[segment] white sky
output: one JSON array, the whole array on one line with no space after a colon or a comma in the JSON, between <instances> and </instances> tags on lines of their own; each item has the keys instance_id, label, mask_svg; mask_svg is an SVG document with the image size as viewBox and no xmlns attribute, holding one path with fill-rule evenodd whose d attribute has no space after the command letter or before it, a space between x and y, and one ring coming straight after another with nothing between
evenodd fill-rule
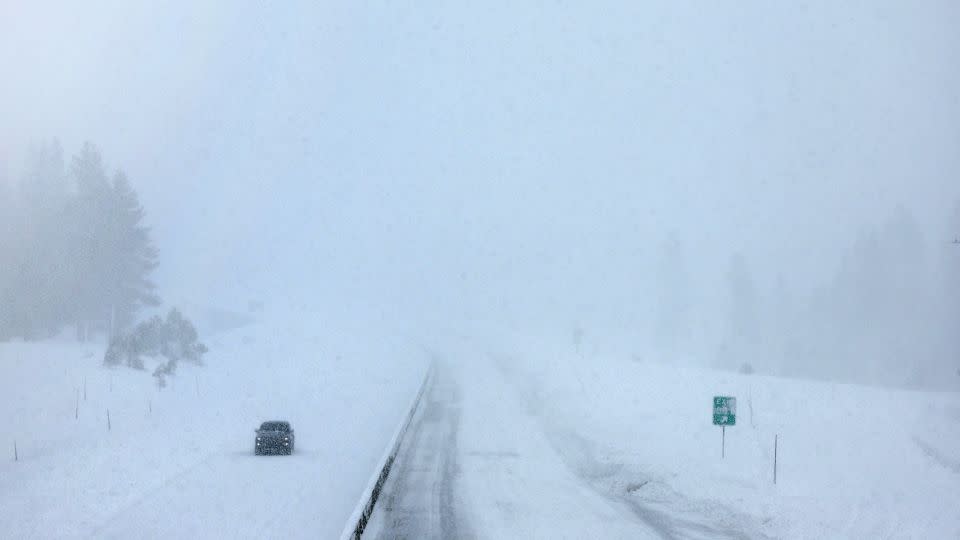
<instances>
[{"instance_id":1,"label":"white sky","mask_svg":"<svg viewBox=\"0 0 960 540\"><path fill-rule=\"evenodd\" d=\"M761 280L771 282L779 271L798 287L810 287L833 272L859 227L884 220L901 203L923 224L931 242L938 241L947 206L960 197L960 8L956 1L744 2L440 2L19 2L0 0L0 171L15 177L26 142L57 135L70 153L86 138L100 145L108 163L127 171L143 197L163 255L159 279L166 295L200 295L244 305L247 298L279 292L400 314L451 319L505 305L517 317L627 317L649 298L645 279L668 232L676 230L686 245L694 276L709 290L723 276L730 253L742 249Z\"/></svg>"}]
</instances>

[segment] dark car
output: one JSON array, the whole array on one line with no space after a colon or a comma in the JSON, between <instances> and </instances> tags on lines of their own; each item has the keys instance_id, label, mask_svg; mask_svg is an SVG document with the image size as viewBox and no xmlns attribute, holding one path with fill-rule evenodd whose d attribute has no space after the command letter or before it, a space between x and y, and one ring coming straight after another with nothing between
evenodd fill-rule
<instances>
[{"instance_id":1,"label":"dark car","mask_svg":"<svg viewBox=\"0 0 960 540\"><path fill-rule=\"evenodd\" d=\"M255 455L274 454L276 453L289 455L293 453L295 443L294 432L289 423L285 421L268 421L262 423L259 429L256 430L255 449Z\"/></svg>"}]
</instances>

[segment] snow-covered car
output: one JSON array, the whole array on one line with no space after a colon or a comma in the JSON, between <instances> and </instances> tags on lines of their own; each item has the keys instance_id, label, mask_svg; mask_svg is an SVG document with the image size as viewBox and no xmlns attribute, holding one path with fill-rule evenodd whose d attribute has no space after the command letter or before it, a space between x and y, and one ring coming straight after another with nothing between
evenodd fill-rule
<instances>
[{"instance_id":1,"label":"snow-covered car","mask_svg":"<svg viewBox=\"0 0 960 540\"><path fill-rule=\"evenodd\" d=\"M261 424L260 428L256 429L255 450L255 455L273 454L276 453L289 455L293 453L295 441L294 432L288 421L266 421Z\"/></svg>"}]
</instances>

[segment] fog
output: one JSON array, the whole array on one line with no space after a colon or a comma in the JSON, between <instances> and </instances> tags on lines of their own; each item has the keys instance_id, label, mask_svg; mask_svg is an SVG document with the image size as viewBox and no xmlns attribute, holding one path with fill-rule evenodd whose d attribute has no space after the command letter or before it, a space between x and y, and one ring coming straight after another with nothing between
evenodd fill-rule
<instances>
[{"instance_id":1,"label":"fog","mask_svg":"<svg viewBox=\"0 0 960 540\"><path fill-rule=\"evenodd\" d=\"M448 333L495 335L496 328L569 340L579 327L592 349L735 368L749 361L758 371L892 384L955 385L957 378L960 266L960 180L960 4L929 2L691 3L459 2L452 3L188 2L127 5L104 1L5 3L0 7L0 174L10 188L21 181L30 144L57 137L70 157L88 140L98 145L110 170L121 168L139 193L161 257L154 276L163 299L242 310L253 299L371 321L371 337L394 331L427 340Z\"/></svg>"}]
</instances>

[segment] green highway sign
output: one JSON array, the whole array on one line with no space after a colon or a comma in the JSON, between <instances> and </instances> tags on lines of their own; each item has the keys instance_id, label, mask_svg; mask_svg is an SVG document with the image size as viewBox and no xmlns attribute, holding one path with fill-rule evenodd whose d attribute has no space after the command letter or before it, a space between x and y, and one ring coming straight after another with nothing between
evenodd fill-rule
<instances>
[{"instance_id":1,"label":"green highway sign","mask_svg":"<svg viewBox=\"0 0 960 540\"><path fill-rule=\"evenodd\" d=\"M713 425L732 426L736 424L736 398L729 396L714 396L713 401Z\"/></svg>"}]
</instances>

